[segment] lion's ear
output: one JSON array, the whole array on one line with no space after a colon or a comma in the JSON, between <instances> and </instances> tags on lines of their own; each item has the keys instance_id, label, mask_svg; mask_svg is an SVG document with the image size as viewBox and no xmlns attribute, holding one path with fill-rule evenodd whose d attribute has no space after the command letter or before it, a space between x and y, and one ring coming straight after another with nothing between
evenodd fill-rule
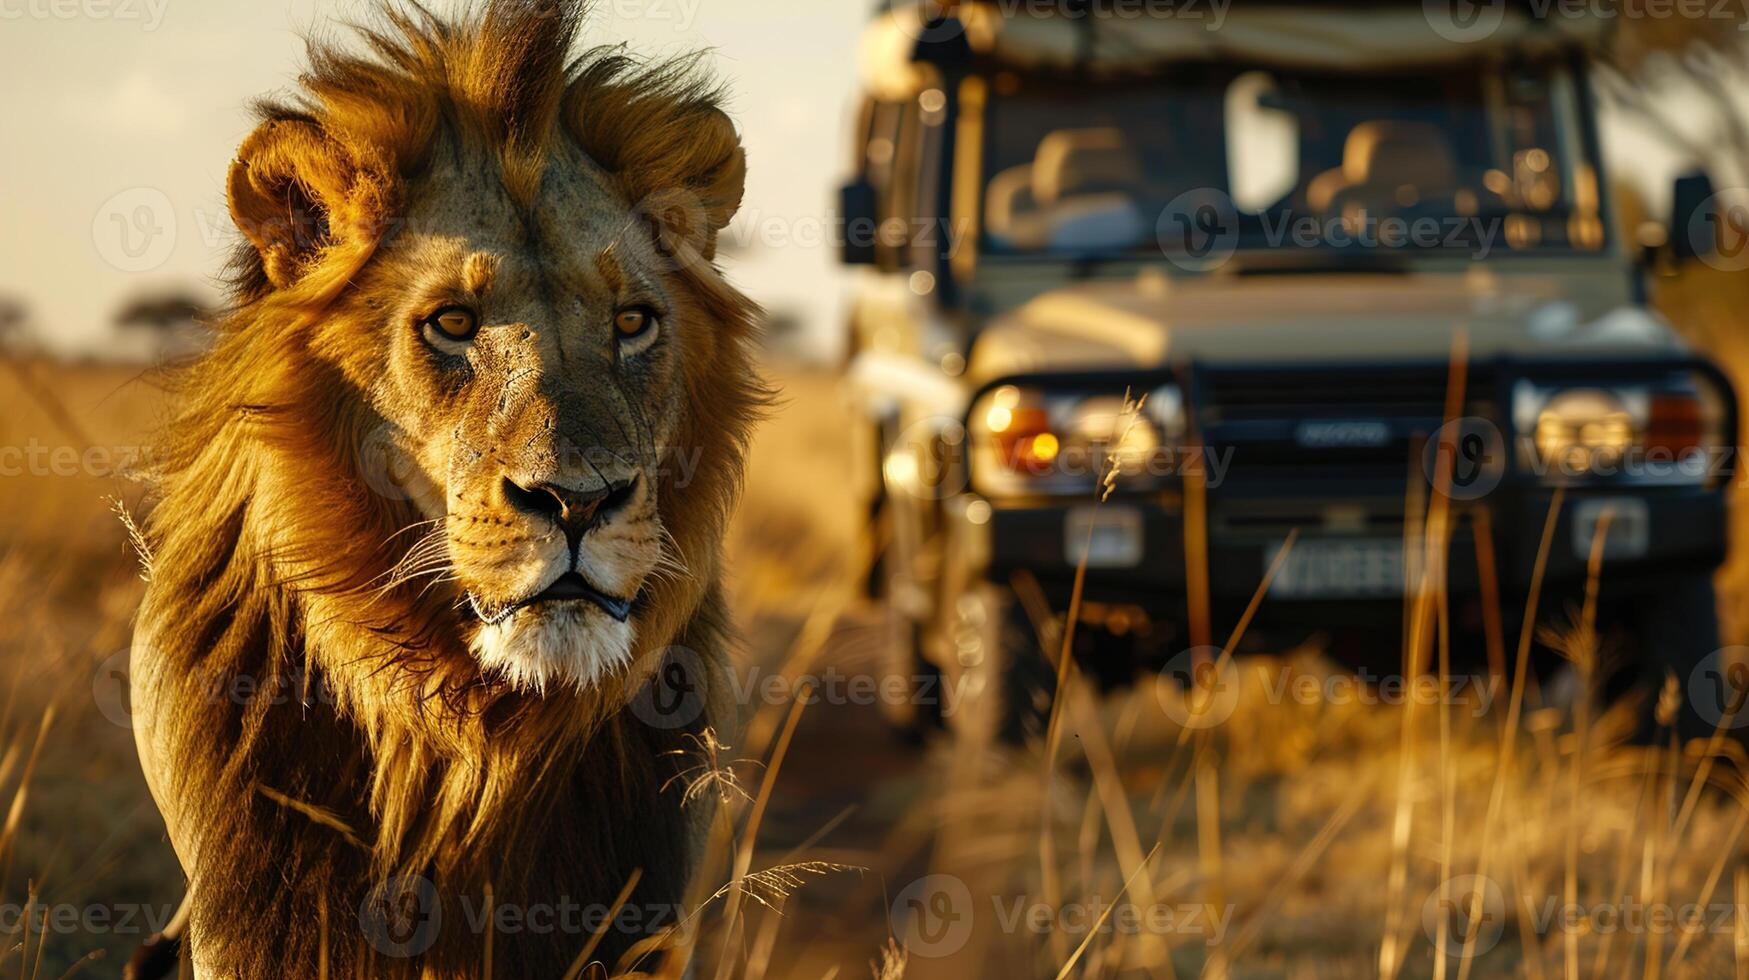
<instances>
[{"instance_id":1,"label":"lion's ear","mask_svg":"<svg viewBox=\"0 0 1749 980\"><path fill-rule=\"evenodd\" d=\"M708 261L715 256L718 235L738 210L743 196L746 162L738 133L729 117L713 105L700 102L670 102L637 95L625 87L609 86L586 95L572 119L574 136L590 157L614 174L628 195L634 208L651 220L663 250L681 259L695 254Z\"/></svg>"},{"instance_id":2,"label":"lion's ear","mask_svg":"<svg viewBox=\"0 0 1749 980\"><path fill-rule=\"evenodd\" d=\"M660 247L669 257L683 261L695 255L708 262L715 257L718 236L739 208L743 195L746 169L745 155L733 122L721 110L707 106L674 121L674 142L645 160L626 160L622 172L638 210L651 220Z\"/></svg>"},{"instance_id":3,"label":"lion's ear","mask_svg":"<svg viewBox=\"0 0 1749 980\"><path fill-rule=\"evenodd\" d=\"M697 139L692 144L692 152L675 164L684 173L680 180L696 193L702 206L714 247L714 236L727 225L739 208L743 196L746 171L745 153L732 120L720 110L712 108L699 114Z\"/></svg>"},{"instance_id":4,"label":"lion's ear","mask_svg":"<svg viewBox=\"0 0 1749 980\"><path fill-rule=\"evenodd\" d=\"M228 176L229 207L235 224L257 249L269 280L279 289L295 284L320 257L324 249L339 243L359 244L378 235L386 215L385 189L381 180L312 121L294 118L265 121L242 143Z\"/></svg>"}]
</instances>

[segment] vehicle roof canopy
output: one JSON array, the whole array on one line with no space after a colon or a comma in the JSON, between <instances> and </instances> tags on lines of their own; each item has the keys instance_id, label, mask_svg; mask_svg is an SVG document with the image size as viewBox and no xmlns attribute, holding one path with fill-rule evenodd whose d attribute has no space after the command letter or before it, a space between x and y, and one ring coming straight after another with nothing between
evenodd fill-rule
<instances>
[{"instance_id":1,"label":"vehicle roof canopy","mask_svg":"<svg viewBox=\"0 0 1749 980\"><path fill-rule=\"evenodd\" d=\"M1072 0L971 0L953 6L957 22L929 26L943 5L899 0L877 16L864 35L862 57L865 82L878 98L905 98L924 85L931 72L918 60L919 42L962 43L978 61L1038 72L1078 70L1102 74L1144 73L1174 63L1236 61L1289 68L1378 70L1469 61L1497 53L1596 47L1604 41L1609 23L1597 16L1534 16L1527 5L1388 3L1353 0L1346 2L1230 2L1230 6L1203 0L1095 0L1084 14ZM1442 15L1447 8L1474 8L1477 19L1461 24Z\"/></svg>"}]
</instances>

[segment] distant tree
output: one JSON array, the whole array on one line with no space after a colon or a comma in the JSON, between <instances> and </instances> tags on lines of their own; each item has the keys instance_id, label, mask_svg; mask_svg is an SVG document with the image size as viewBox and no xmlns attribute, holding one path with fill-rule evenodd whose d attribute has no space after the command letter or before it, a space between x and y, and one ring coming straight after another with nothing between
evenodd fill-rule
<instances>
[{"instance_id":1,"label":"distant tree","mask_svg":"<svg viewBox=\"0 0 1749 980\"><path fill-rule=\"evenodd\" d=\"M115 315L114 320L117 326L127 328L142 328L160 331L169 331L198 326L210 310L200 299L184 292L168 292L137 297L125 303Z\"/></svg>"},{"instance_id":2,"label":"distant tree","mask_svg":"<svg viewBox=\"0 0 1749 980\"><path fill-rule=\"evenodd\" d=\"M153 361L176 361L197 353L207 347L213 337L209 326L212 310L198 294L178 289L172 289L137 295L124 303L112 317L118 332L114 343L104 356Z\"/></svg>"},{"instance_id":3,"label":"distant tree","mask_svg":"<svg viewBox=\"0 0 1749 980\"><path fill-rule=\"evenodd\" d=\"M769 352L784 358L794 358L804 355L807 340L805 319L799 311L789 308L776 308L767 311L761 325L761 338L764 348Z\"/></svg>"},{"instance_id":4,"label":"distant tree","mask_svg":"<svg viewBox=\"0 0 1749 980\"><path fill-rule=\"evenodd\" d=\"M1606 50L1605 69L1597 73L1600 92L1617 107L1627 110L1707 169L1719 188L1749 188L1749 106L1738 94L1749 89L1749 16L1740 5L1707 4L1703 13L1684 15L1691 9L1681 4L1657 8L1637 3L1622 4L1623 13L1637 12L1637 16L1620 16ZM1705 131L1685 132L1672 121L1668 107L1679 102L1705 108Z\"/></svg>"},{"instance_id":5,"label":"distant tree","mask_svg":"<svg viewBox=\"0 0 1749 980\"><path fill-rule=\"evenodd\" d=\"M27 306L17 297L0 296L0 349L16 349L26 340L30 314Z\"/></svg>"}]
</instances>

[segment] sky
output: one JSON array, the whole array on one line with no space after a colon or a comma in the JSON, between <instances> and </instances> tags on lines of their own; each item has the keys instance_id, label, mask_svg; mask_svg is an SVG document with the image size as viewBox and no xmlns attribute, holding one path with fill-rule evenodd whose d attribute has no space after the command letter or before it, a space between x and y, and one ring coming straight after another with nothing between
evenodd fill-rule
<instances>
[{"instance_id":1,"label":"sky","mask_svg":"<svg viewBox=\"0 0 1749 980\"><path fill-rule=\"evenodd\" d=\"M224 175L250 125L246 103L258 95L291 89L303 55L302 35L362 17L371 7L359 0L0 0L0 295L22 298L49 344L65 351L101 347L117 309L131 296L186 286L217 296L216 278L236 237L225 208ZM855 43L872 4L855 0L597 0L585 36L589 43L628 41L641 54L677 54L707 48L713 69L730 82L730 111L741 128L750 163L744 209L728 236L740 244L723 262L732 279L769 308L800 316L818 353L836 349L844 285L833 252L812 235L847 170L849 114L855 103Z\"/></svg>"},{"instance_id":2,"label":"sky","mask_svg":"<svg viewBox=\"0 0 1749 980\"><path fill-rule=\"evenodd\" d=\"M204 289L216 298L215 279L235 238L225 209L224 174L250 124L245 105L257 95L291 89L303 54L302 35L361 17L370 9L362 0L0 0L0 295L22 297L51 347L85 351L104 346L115 311L130 297L177 287ZM855 101L857 37L873 5L869 0L597 0L586 35L591 42L629 41L640 53L673 55L703 48L733 94L729 108L741 127L750 167L743 209L727 236L742 245L724 259L730 277L767 307L800 318L806 350L828 356L840 349L847 278L820 236L821 223L848 166L847 134ZM1682 159L1638 128L1606 122L1608 155L1657 202Z\"/></svg>"}]
</instances>

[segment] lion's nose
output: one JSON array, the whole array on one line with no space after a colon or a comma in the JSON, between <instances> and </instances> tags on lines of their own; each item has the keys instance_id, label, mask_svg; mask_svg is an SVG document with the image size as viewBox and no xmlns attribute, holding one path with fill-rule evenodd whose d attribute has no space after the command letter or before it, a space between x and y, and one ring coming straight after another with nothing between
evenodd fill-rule
<instances>
[{"instance_id":1,"label":"lion's nose","mask_svg":"<svg viewBox=\"0 0 1749 980\"><path fill-rule=\"evenodd\" d=\"M526 484L506 477L503 488L507 500L518 510L526 514L550 519L563 530L573 550L583 535L629 500L636 485L636 478L618 483L608 483L596 488L580 490L549 482L530 481Z\"/></svg>"}]
</instances>

